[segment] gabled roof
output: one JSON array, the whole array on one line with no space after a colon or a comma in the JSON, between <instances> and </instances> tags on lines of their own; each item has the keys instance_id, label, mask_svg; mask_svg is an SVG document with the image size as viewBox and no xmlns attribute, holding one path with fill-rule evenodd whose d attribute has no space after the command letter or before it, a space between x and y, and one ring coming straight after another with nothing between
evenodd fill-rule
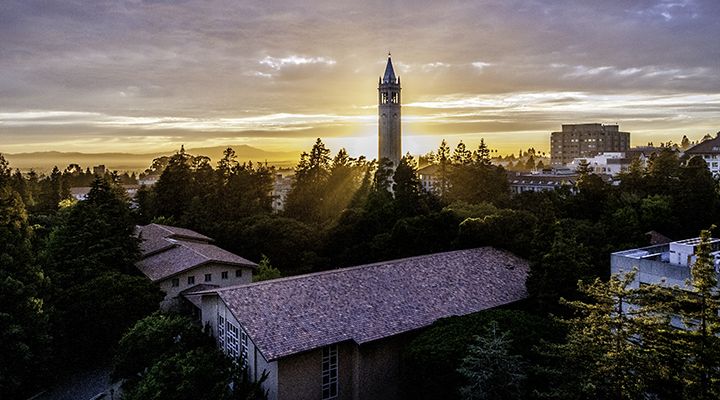
<instances>
[{"instance_id":1,"label":"gabled roof","mask_svg":"<svg viewBox=\"0 0 720 400\"><path fill-rule=\"evenodd\" d=\"M525 284L529 269L528 262L502 250L486 247L474 249L440 253L267 281L196 293L203 295L219 295L268 361L335 343L351 340L361 344L429 326L439 318L468 314L524 299L527 295Z\"/></svg>"},{"instance_id":2,"label":"gabled roof","mask_svg":"<svg viewBox=\"0 0 720 400\"><path fill-rule=\"evenodd\" d=\"M420 175L428 175L433 176L437 174L439 169L439 164L431 164L417 170L417 174Z\"/></svg>"},{"instance_id":3,"label":"gabled roof","mask_svg":"<svg viewBox=\"0 0 720 400\"><path fill-rule=\"evenodd\" d=\"M141 253L141 260L136 263L136 267L153 281L159 281L200 266L208 264L223 264L232 266L256 268L256 264L230 252L222 249L212 243L212 239L206 236L187 229L155 224L151 224L143 226L136 226L136 233L142 240L140 245Z\"/></svg>"},{"instance_id":4,"label":"gabled roof","mask_svg":"<svg viewBox=\"0 0 720 400\"><path fill-rule=\"evenodd\" d=\"M383 84L390 83L396 83L396 77L393 66L391 61L391 57L388 53L388 58L385 71L383 77L382 82Z\"/></svg>"},{"instance_id":5,"label":"gabled roof","mask_svg":"<svg viewBox=\"0 0 720 400\"><path fill-rule=\"evenodd\" d=\"M720 134L717 137L703 141L700 143L690 148L685 151L686 154L716 154L720 153Z\"/></svg>"},{"instance_id":6,"label":"gabled roof","mask_svg":"<svg viewBox=\"0 0 720 400\"><path fill-rule=\"evenodd\" d=\"M153 223L143 226L136 227L136 232L142 234L144 239L174 238L175 239L185 239L209 242L213 242L213 239L209 237L188 229Z\"/></svg>"}]
</instances>

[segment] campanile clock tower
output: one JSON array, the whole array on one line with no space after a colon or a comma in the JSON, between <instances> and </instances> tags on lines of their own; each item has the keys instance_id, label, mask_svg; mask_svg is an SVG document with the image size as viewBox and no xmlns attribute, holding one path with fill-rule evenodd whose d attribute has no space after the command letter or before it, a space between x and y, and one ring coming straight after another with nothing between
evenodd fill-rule
<instances>
[{"instance_id":1,"label":"campanile clock tower","mask_svg":"<svg viewBox=\"0 0 720 400\"><path fill-rule=\"evenodd\" d=\"M386 158L393 162L393 168L397 167L402 156L401 135L401 93L400 78L396 76L393 67L390 53L388 57L386 68L383 76L379 78L378 95L378 113L379 118L378 123L378 160Z\"/></svg>"}]
</instances>

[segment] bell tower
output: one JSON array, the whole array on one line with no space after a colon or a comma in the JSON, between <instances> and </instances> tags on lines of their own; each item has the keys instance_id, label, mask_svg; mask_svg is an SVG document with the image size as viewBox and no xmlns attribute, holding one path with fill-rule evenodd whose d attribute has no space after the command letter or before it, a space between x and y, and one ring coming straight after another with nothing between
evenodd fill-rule
<instances>
[{"instance_id":1,"label":"bell tower","mask_svg":"<svg viewBox=\"0 0 720 400\"><path fill-rule=\"evenodd\" d=\"M393 168L397 167L402 156L401 139L401 93L400 78L396 77L391 60L391 56L389 52L386 68L383 76L379 78L378 95L378 113L379 118L378 129L378 160L386 158L393 162Z\"/></svg>"}]
</instances>

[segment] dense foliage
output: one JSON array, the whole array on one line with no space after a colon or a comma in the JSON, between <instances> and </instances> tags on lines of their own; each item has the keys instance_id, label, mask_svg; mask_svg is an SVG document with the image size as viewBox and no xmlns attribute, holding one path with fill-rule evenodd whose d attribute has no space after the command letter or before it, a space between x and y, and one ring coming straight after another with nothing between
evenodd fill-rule
<instances>
[{"instance_id":1,"label":"dense foliage","mask_svg":"<svg viewBox=\"0 0 720 400\"><path fill-rule=\"evenodd\" d=\"M268 398L261 386L264 377L256 382L250 382L244 370L217 348L212 337L201 329L197 324L187 317L157 312L139 321L122 337L114 362L113 376L125 379L123 398L129 400L139 399L175 400L216 399L261 400Z\"/></svg>"},{"instance_id":2,"label":"dense foliage","mask_svg":"<svg viewBox=\"0 0 720 400\"><path fill-rule=\"evenodd\" d=\"M0 318L0 393L11 398L22 398L52 382L53 377L59 377L111 356L113 348L124 331L138 319L154 311L163 294L133 266L139 255L137 239L133 235L135 221L130 208L129 200L112 173L102 177L94 177L86 199L78 202L68 200L70 183L66 175L73 176L73 172L60 173L56 168L48 177L40 178L33 172L24 175L18 172L12 173L4 159L0 155L0 301L3 305Z\"/></svg>"}]
</instances>

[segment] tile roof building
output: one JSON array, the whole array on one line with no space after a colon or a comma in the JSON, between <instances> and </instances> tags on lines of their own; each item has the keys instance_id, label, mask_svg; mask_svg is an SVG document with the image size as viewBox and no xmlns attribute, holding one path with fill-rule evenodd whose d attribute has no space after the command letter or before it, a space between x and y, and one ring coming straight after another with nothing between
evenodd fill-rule
<instances>
[{"instance_id":1,"label":"tile roof building","mask_svg":"<svg viewBox=\"0 0 720 400\"><path fill-rule=\"evenodd\" d=\"M715 176L720 176L720 131L715 138L705 140L694 146L686 150L685 154L691 157L695 155L704 159L710 172Z\"/></svg>"},{"instance_id":2,"label":"tile roof building","mask_svg":"<svg viewBox=\"0 0 720 400\"><path fill-rule=\"evenodd\" d=\"M161 305L162 309L171 309L180 305L179 295L199 290L252 282L252 272L256 267L255 263L220 248L213 244L213 239L188 229L158 224L151 224L136 227L136 234L140 239L141 259L136 264L139 270L159 286L167 294Z\"/></svg>"},{"instance_id":3,"label":"tile roof building","mask_svg":"<svg viewBox=\"0 0 720 400\"><path fill-rule=\"evenodd\" d=\"M252 377L257 379L265 370L270 374L266 384L271 399L306 399L343 398L354 399L399 398L398 385L401 342L410 333L429 326L440 318L473 313L522 300L527 296L525 282L528 272L528 262L504 251L486 247L415 257L200 292L191 295L201 297L203 323L211 325L221 348L248 365Z\"/></svg>"}]
</instances>

